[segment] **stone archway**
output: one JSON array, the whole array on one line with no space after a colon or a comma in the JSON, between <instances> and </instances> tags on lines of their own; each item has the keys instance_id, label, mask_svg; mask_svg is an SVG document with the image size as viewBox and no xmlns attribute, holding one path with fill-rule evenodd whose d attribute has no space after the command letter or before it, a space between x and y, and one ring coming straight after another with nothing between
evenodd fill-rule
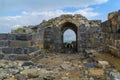
<instances>
[{"instance_id":1,"label":"stone archway","mask_svg":"<svg viewBox=\"0 0 120 80\"><path fill-rule=\"evenodd\" d=\"M39 45L43 45L43 49L49 49L55 51L60 51L62 49L63 39L63 33L68 29L70 29L74 31L76 35L76 51L78 52L82 52L85 50L83 49L91 48L96 44L92 45L90 42L90 36L94 31L98 31L99 32L97 28L96 30L96 27L100 27L101 23L101 21L97 20L98 21L94 20L89 20L83 16L79 14L76 15L62 15L59 17L54 18L47 21L43 21L42 23L38 25L38 36L36 37L39 43L42 43ZM93 35L92 39L93 39L98 42L99 42L99 38L97 41ZM97 32L94 34L98 34Z\"/></svg>"},{"instance_id":2,"label":"stone archway","mask_svg":"<svg viewBox=\"0 0 120 80\"><path fill-rule=\"evenodd\" d=\"M77 35L78 32L77 32L78 30L77 30L77 26L74 23L71 23L71 22L66 22L64 23L60 26L60 30L61 30L61 41L62 43L61 43L62 45L61 45L63 49L65 49L65 46L63 42L63 35L64 33L67 29L70 29L74 31L76 36L76 41L70 44L68 44L70 46L71 45L72 46L71 49L72 51L76 51L77 52L77 41L78 39L77 38L78 38ZM67 45L67 44L66 45ZM73 46L74 45L74 46Z\"/></svg>"}]
</instances>

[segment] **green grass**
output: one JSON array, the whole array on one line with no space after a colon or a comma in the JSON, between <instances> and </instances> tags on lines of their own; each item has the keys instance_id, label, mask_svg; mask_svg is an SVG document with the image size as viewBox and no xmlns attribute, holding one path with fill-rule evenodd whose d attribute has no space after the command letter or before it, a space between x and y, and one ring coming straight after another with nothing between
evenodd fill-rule
<instances>
[{"instance_id":1,"label":"green grass","mask_svg":"<svg viewBox=\"0 0 120 80\"><path fill-rule=\"evenodd\" d=\"M120 69L118 69L119 74L120 73Z\"/></svg>"}]
</instances>

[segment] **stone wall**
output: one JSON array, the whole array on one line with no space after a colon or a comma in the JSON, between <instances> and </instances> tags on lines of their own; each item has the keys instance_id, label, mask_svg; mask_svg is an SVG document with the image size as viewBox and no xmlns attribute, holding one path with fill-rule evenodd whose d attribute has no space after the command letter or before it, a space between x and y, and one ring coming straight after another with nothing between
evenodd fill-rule
<instances>
[{"instance_id":1,"label":"stone wall","mask_svg":"<svg viewBox=\"0 0 120 80\"><path fill-rule=\"evenodd\" d=\"M102 23L102 30L104 34L105 38L104 36L104 44L108 46L109 47L108 52L109 52L115 55L115 56L119 56L120 58L119 54L120 56L120 47L117 46L120 46L119 44L120 36L120 31L119 33L120 29L120 9L119 11L113 12L108 14L108 20Z\"/></svg>"},{"instance_id":2,"label":"stone wall","mask_svg":"<svg viewBox=\"0 0 120 80\"><path fill-rule=\"evenodd\" d=\"M36 38L40 39L35 42L39 41L38 42L38 44L43 46L43 48L47 49L51 49L55 51L55 50L57 51L61 49L63 44L62 36L64 31L65 30L70 28L71 29L77 33L77 42L76 40L77 44L77 51L79 52L84 50L84 49L97 47L100 46L100 42L102 42L101 39L102 39L101 34L101 28L100 30L101 26L101 21L99 20L88 20L83 16L79 14L75 14L77 15L62 15L59 17L54 18L47 21L42 22L42 23L36 26L34 26L38 28L38 33L36 37Z\"/></svg>"},{"instance_id":3,"label":"stone wall","mask_svg":"<svg viewBox=\"0 0 120 80\"><path fill-rule=\"evenodd\" d=\"M32 40L32 35L30 34L6 34L8 33L4 34L5 33L1 34L0 35L0 40L22 40L20 41L24 40L22 41Z\"/></svg>"},{"instance_id":4,"label":"stone wall","mask_svg":"<svg viewBox=\"0 0 120 80\"><path fill-rule=\"evenodd\" d=\"M29 54L38 50L39 50L39 47L35 46L33 47L21 48L13 48L9 47L7 48L3 48L1 49L2 53L7 54Z\"/></svg>"},{"instance_id":5,"label":"stone wall","mask_svg":"<svg viewBox=\"0 0 120 80\"><path fill-rule=\"evenodd\" d=\"M4 54L28 54L36 51L39 50L39 47L35 45L34 44L33 39L32 41L33 36L29 34L0 34L0 55L1 53Z\"/></svg>"}]
</instances>

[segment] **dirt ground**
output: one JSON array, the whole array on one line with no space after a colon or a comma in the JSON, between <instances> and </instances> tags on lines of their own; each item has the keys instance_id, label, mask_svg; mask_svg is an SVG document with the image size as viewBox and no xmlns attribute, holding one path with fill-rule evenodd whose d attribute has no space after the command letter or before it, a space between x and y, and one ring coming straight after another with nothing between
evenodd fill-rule
<instances>
[{"instance_id":1,"label":"dirt ground","mask_svg":"<svg viewBox=\"0 0 120 80\"><path fill-rule=\"evenodd\" d=\"M94 53L95 56L99 59L101 59L107 61L111 63L115 66L116 69L120 69L120 58L118 57L116 57L108 53L104 53L98 54L100 53Z\"/></svg>"}]
</instances>

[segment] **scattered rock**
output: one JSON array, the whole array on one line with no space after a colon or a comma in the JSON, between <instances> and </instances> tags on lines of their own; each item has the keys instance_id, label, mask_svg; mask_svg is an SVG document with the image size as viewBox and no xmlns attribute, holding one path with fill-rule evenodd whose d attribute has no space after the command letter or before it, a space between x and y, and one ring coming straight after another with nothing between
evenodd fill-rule
<instances>
[{"instance_id":1,"label":"scattered rock","mask_svg":"<svg viewBox=\"0 0 120 80\"><path fill-rule=\"evenodd\" d=\"M27 61L23 63L22 66L34 66L34 63L30 61Z\"/></svg>"},{"instance_id":2,"label":"scattered rock","mask_svg":"<svg viewBox=\"0 0 120 80\"><path fill-rule=\"evenodd\" d=\"M112 80L120 80L120 74L118 73L110 72L110 77L111 75Z\"/></svg>"},{"instance_id":3,"label":"scattered rock","mask_svg":"<svg viewBox=\"0 0 120 80\"><path fill-rule=\"evenodd\" d=\"M39 77L39 74L35 73L34 74L32 73L31 75L31 73L27 75L29 79L30 78L35 78Z\"/></svg>"},{"instance_id":4,"label":"scattered rock","mask_svg":"<svg viewBox=\"0 0 120 80\"><path fill-rule=\"evenodd\" d=\"M95 76L103 76L104 74L104 70L100 69L92 69L94 68L90 69L89 70L90 75Z\"/></svg>"},{"instance_id":5,"label":"scattered rock","mask_svg":"<svg viewBox=\"0 0 120 80\"><path fill-rule=\"evenodd\" d=\"M105 68L106 68L110 67L109 62L105 61L98 61L98 67Z\"/></svg>"},{"instance_id":6,"label":"scattered rock","mask_svg":"<svg viewBox=\"0 0 120 80\"><path fill-rule=\"evenodd\" d=\"M25 75L21 74L16 74L15 77L17 80L26 80L26 79Z\"/></svg>"},{"instance_id":7,"label":"scattered rock","mask_svg":"<svg viewBox=\"0 0 120 80\"><path fill-rule=\"evenodd\" d=\"M84 66L87 68L95 68L95 67L94 63L84 63Z\"/></svg>"},{"instance_id":8,"label":"scattered rock","mask_svg":"<svg viewBox=\"0 0 120 80\"><path fill-rule=\"evenodd\" d=\"M10 77L10 73L9 70L4 69L0 69L0 79L7 78L9 75Z\"/></svg>"},{"instance_id":9,"label":"scattered rock","mask_svg":"<svg viewBox=\"0 0 120 80\"><path fill-rule=\"evenodd\" d=\"M28 75L33 75L39 72L38 71L36 68L31 68L33 69L27 69L22 71L22 74L26 75L30 74Z\"/></svg>"},{"instance_id":10,"label":"scattered rock","mask_svg":"<svg viewBox=\"0 0 120 80\"><path fill-rule=\"evenodd\" d=\"M62 69L70 71L73 70L72 63L68 62L63 62L65 63L61 64L61 67Z\"/></svg>"},{"instance_id":11,"label":"scattered rock","mask_svg":"<svg viewBox=\"0 0 120 80\"><path fill-rule=\"evenodd\" d=\"M53 77L49 75L46 76L42 79L47 80L54 80L54 77Z\"/></svg>"}]
</instances>

